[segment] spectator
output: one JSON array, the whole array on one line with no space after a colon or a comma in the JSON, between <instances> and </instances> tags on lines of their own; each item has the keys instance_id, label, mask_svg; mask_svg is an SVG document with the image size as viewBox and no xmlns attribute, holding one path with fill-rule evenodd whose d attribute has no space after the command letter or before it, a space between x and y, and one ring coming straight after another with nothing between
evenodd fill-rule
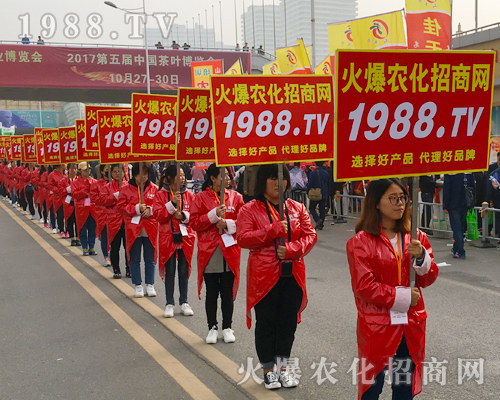
<instances>
[{"instance_id":1,"label":"spectator","mask_svg":"<svg viewBox=\"0 0 500 400\"><path fill-rule=\"evenodd\" d=\"M175 41L172 41L172 43L171 48L174 49L180 49L179 43L178 45Z\"/></svg>"},{"instance_id":2,"label":"spectator","mask_svg":"<svg viewBox=\"0 0 500 400\"><path fill-rule=\"evenodd\" d=\"M308 182L308 180L307 176L305 172L300 166L300 162L296 162L295 164L294 162L294 166L290 171L291 187L292 193L293 191L302 190L306 190Z\"/></svg>"},{"instance_id":3,"label":"spectator","mask_svg":"<svg viewBox=\"0 0 500 400\"><path fill-rule=\"evenodd\" d=\"M190 45L185 42L183 45L183 49L185 50L189 50L190 49Z\"/></svg>"},{"instance_id":4,"label":"spectator","mask_svg":"<svg viewBox=\"0 0 500 400\"><path fill-rule=\"evenodd\" d=\"M421 196L422 202L429 203L433 203L434 198L435 190L438 186L436 182L435 177L431 175L420 176L419 182L420 184ZM432 205L425 205L423 209L421 220L421 226L426 228L430 228L430 223L432 216ZM433 234L432 230L426 229L421 229L429 235Z\"/></svg>"},{"instance_id":5,"label":"spectator","mask_svg":"<svg viewBox=\"0 0 500 400\"><path fill-rule=\"evenodd\" d=\"M252 46L251 50L251 54L255 54L256 51L254 46Z\"/></svg>"},{"instance_id":6,"label":"spectator","mask_svg":"<svg viewBox=\"0 0 500 400\"><path fill-rule=\"evenodd\" d=\"M37 46L38 45L44 45L44 40L40 37L42 36L38 36Z\"/></svg>"},{"instance_id":7,"label":"spectator","mask_svg":"<svg viewBox=\"0 0 500 400\"><path fill-rule=\"evenodd\" d=\"M241 49L239 45L239 43L237 43L235 49L235 51L241 51Z\"/></svg>"},{"instance_id":8,"label":"spectator","mask_svg":"<svg viewBox=\"0 0 500 400\"><path fill-rule=\"evenodd\" d=\"M472 188L475 195L475 182L473 174L466 174L461 173L457 174L444 176L443 195L443 208L445 213L449 214L450 225L453 232L454 243L452 248L453 258L466 259L466 254L464 247L464 233L467 229L466 219L468 210L465 190L465 186Z\"/></svg>"},{"instance_id":9,"label":"spectator","mask_svg":"<svg viewBox=\"0 0 500 400\"><path fill-rule=\"evenodd\" d=\"M260 55L264 55L264 50L262 46L261 44L257 50L258 54Z\"/></svg>"},{"instance_id":10,"label":"spectator","mask_svg":"<svg viewBox=\"0 0 500 400\"><path fill-rule=\"evenodd\" d=\"M243 186L243 190L244 192L243 197L245 204L251 200L255 197L255 188L256 178L259 166L254 166L250 165L245 168L245 172L243 178L244 179Z\"/></svg>"},{"instance_id":11,"label":"spectator","mask_svg":"<svg viewBox=\"0 0 500 400\"><path fill-rule=\"evenodd\" d=\"M492 207L500 210L500 190L494 190L490 177L495 173L500 176L500 173L496 170L500 168L500 151L497 154L497 162L490 164L487 172L484 178L484 184L486 188L486 197L485 201ZM495 213L495 234L498 238L500 231L500 213Z\"/></svg>"},{"instance_id":12,"label":"spectator","mask_svg":"<svg viewBox=\"0 0 500 400\"><path fill-rule=\"evenodd\" d=\"M326 171L327 161L316 161L317 168L310 174L307 186L308 191L313 188L321 188L322 199L317 201L312 200L310 201L309 210L315 222L315 229L322 230L324 226L326 204L329 193L329 180L330 180L328 172ZM319 217L315 210L319 204Z\"/></svg>"},{"instance_id":13,"label":"spectator","mask_svg":"<svg viewBox=\"0 0 500 400\"><path fill-rule=\"evenodd\" d=\"M205 170L201 169L202 168L198 169L195 164L191 170L192 180L195 181L199 182L203 182L205 178Z\"/></svg>"},{"instance_id":14,"label":"spectator","mask_svg":"<svg viewBox=\"0 0 500 400\"><path fill-rule=\"evenodd\" d=\"M30 44L30 41L27 35L25 35L23 39L22 37L22 44Z\"/></svg>"},{"instance_id":15,"label":"spectator","mask_svg":"<svg viewBox=\"0 0 500 400\"><path fill-rule=\"evenodd\" d=\"M248 43L246 41L245 44L243 47L243 51L249 51Z\"/></svg>"},{"instance_id":16,"label":"spectator","mask_svg":"<svg viewBox=\"0 0 500 400\"><path fill-rule=\"evenodd\" d=\"M158 49L164 49L164 48L161 42L159 41L156 45L155 43L155 47Z\"/></svg>"}]
</instances>

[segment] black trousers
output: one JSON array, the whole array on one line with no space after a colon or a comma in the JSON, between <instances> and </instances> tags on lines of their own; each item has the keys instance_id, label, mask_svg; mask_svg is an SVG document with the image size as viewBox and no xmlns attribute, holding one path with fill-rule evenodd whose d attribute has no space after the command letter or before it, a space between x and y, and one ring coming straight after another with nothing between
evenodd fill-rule
<instances>
[{"instance_id":1,"label":"black trousers","mask_svg":"<svg viewBox=\"0 0 500 400\"><path fill-rule=\"evenodd\" d=\"M69 218L68 217L67 226L67 231L71 239L72 238L73 239L77 237L78 230L76 225L76 221L75 210L73 210L73 211Z\"/></svg>"},{"instance_id":2,"label":"black trousers","mask_svg":"<svg viewBox=\"0 0 500 400\"><path fill-rule=\"evenodd\" d=\"M232 271L228 270L227 272L219 273L205 273L203 274L206 287L206 299L205 304L208 326L210 330L213 326L217 327L217 306L219 294L221 298L222 322L222 329L231 328L233 311L234 306L233 301L233 285L235 276Z\"/></svg>"},{"instance_id":3,"label":"black trousers","mask_svg":"<svg viewBox=\"0 0 500 400\"><path fill-rule=\"evenodd\" d=\"M47 223L47 205L45 200L43 203L43 213L44 223Z\"/></svg>"},{"instance_id":4,"label":"black trousers","mask_svg":"<svg viewBox=\"0 0 500 400\"><path fill-rule=\"evenodd\" d=\"M123 247L126 248L125 226L123 222L120 228L113 239L110 245L110 260L114 273L121 273L120 266L120 247L123 241ZM126 265L126 270L129 271L129 260L125 251Z\"/></svg>"},{"instance_id":5,"label":"black trousers","mask_svg":"<svg viewBox=\"0 0 500 400\"><path fill-rule=\"evenodd\" d=\"M40 203L38 203L38 213L41 220L43 218L42 213L42 207Z\"/></svg>"},{"instance_id":6,"label":"black trousers","mask_svg":"<svg viewBox=\"0 0 500 400\"><path fill-rule=\"evenodd\" d=\"M27 204L25 196L25 194L24 190L21 190L19 193L19 203L23 210L24 211L28 210L27 209Z\"/></svg>"},{"instance_id":7,"label":"black trousers","mask_svg":"<svg viewBox=\"0 0 500 400\"><path fill-rule=\"evenodd\" d=\"M63 206L61 205L57 211L56 214L58 228L60 231L61 232L66 232L65 226L64 223L64 217Z\"/></svg>"},{"instance_id":8,"label":"black trousers","mask_svg":"<svg viewBox=\"0 0 500 400\"><path fill-rule=\"evenodd\" d=\"M263 369L272 369L276 361L280 362L280 358L285 362L290 356L297 326L297 314L300 308L303 295L302 290L293 276L291 277L280 277L278 281L266 296L256 304L254 308L256 317L255 336L255 343L258 357Z\"/></svg>"},{"instance_id":9,"label":"black trousers","mask_svg":"<svg viewBox=\"0 0 500 400\"><path fill-rule=\"evenodd\" d=\"M409 400L413 399L412 390L412 380L415 366L411 358L404 335L403 334L402 340L393 358L391 368L392 394L392 400ZM385 372L385 369L377 375L373 384L362 396L362 400L378 400L383 389Z\"/></svg>"},{"instance_id":10,"label":"black trousers","mask_svg":"<svg viewBox=\"0 0 500 400\"><path fill-rule=\"evenodd\" d=\"M28 191L24 192L26 193L27 202L29 209L30 215L34 216L35 215L35 211L33 197L33 191L28 190Z\"/></svg>"}]
</instances>

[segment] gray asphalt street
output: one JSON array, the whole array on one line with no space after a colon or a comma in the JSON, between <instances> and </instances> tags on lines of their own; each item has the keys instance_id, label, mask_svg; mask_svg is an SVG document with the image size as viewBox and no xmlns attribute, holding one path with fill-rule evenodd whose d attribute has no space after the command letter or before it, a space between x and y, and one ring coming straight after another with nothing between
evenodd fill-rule
<instances>
[{"instance_id":1,"label":"gray asphalt street","mask_svg":"<svg viewBox=\"0 0 500 400\"><path fill-rule=\"evenodd\" d=\"M165 294L161 278L156 277L157 298L134 299L130 279L112 280L110 268L102 267L103 257L81 257L81 249L69 248L66 240L58 238L38 223L31 222L17 210L1 201L0 209L0 400L60 399L180 399L199 398L242 399L246 398L323 399L357 399L357 387L353 383L353 363L357 355L356 336L356 313L344 245L354 233L354 221L332 226L328 218L324 231L318 231L318 243L306 260L309 302L298 328L292 354L301 376L299 388L267 392L250 378L244 385L237 384L245 378L248 363L257 365L252 329L248 330L245 323L246 265L247 251L242 251L241 282L235 306L233 325L237 343L227 344L220 340L214 347L203 343L207 332L203 289L200 301L197 296L195 267L189 283L189 302L196 315L184 318L177 305L175 319L164 319ZM435 363L429 380L445 371L445 382L428 382L417 399L464 399L471 400L500 399L500 353L498 341L500 294L499 250L467 247L467 260L452 260L448 239L431 239L436 262L446 262L452 265L442 267L437 282L423 291L428 315L426 361ZM387 384L381 399L391 399L390 389Z\"/></svg>"}]
</instances>

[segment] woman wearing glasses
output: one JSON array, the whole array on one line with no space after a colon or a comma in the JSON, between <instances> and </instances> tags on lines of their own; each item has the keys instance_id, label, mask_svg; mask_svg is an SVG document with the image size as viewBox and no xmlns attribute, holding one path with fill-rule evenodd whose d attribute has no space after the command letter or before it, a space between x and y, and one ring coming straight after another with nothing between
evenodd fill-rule
<instances>
[{"instance_id":1,"label":"woman wearing glasses","mask_svg":"<svg viewBox=\"0 0 500 400\"><path fill-rule=\"evenodd\" d=\"M438 268L434 261L432 249L425 233L418 231L418 240L411 237L410 206L406 190L397 179L382 179L371 182L368 188L361 217L356 226L356 236L347 242L347 253L351 276L352 287L358 312L357 334L358 338L359 374L358 399L363 400L378 399L383 388L385 371L392 358L391 372L393 397L399 400L411 399L422 390L422 364L425 354L425 344L426 312L420 289L430 285L437 279ZM416 278L415 287L410 287L410 268L416 269Z\"/></svg>"}]
</instances>

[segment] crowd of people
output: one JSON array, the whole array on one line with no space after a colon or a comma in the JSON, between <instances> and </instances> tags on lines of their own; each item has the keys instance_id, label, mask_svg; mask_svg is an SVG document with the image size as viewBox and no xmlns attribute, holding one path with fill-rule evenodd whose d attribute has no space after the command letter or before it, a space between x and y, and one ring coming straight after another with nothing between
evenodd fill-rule
<instances>
[{"instance_id":1,"label":"crowd of people","mask_svg":"<svg viewBox=\"0 0 500 400\"><path fill-rule=\"evenodd\" d=\"M228 344L236 341L232 323L233 311L240 280L241 248L248 248L246 304L247 328L252 326L252 308L255 314L255 348L264 373L264 384L267 389L298 387L299 381L287 368L298 324L308 301L304 258L313 248L317 240L317 233L305 204L286 196L280 211L279 168L277 164L244 167L237 171L212 164L205 170L184 164L156 163L93 165L86 163L45 166L4 162L0 167L0 194L5 202L18 206L35 222L39 221L73 246L82 246L82 256L96 256L96 236L100 239L105 265L111 265L114 279L122 278L120 256L122 246L125 251L125 276L131 278L136 297L156 296L154 284L157 264L166 292L165 318L175 317L175 277L177 273L180 311L185 316L195 315L188 302L188 280L196 263L198 298L205 285L205 307L208 333L205 342L215 344L220 337ZM438 272L426 234L419 231L418 238L411 238L410 205L407 187L395 179L382 179L368 184L362 215L356 226L356 235L347 243L347 254L352 280L352 287L358 312L358 353L374 366L359 385L359 399L377 399L382 390L384 370L389 366L392 374L402 371L410 375L403 385L392 385L397 399L409 399L421 391L425 336L425 311L421 289L435 282ZM326 162L318 161L309 174L297 165L283 168L283 191L319 189L316 200L311 201L311 213L317 229L322 229L331 180ZM195 177L203 180L201 191L196 194L187 189L187 180ZM410 287L410 268L417 272L416 287ZM217 321L218 297L221 297L222 325ZM142 283L141 258L144 266L145 291ZM408 369L400 363L404 358L410 363ZM193 261L195 244L197 256Z\"/></svg>"}]
</instances>

